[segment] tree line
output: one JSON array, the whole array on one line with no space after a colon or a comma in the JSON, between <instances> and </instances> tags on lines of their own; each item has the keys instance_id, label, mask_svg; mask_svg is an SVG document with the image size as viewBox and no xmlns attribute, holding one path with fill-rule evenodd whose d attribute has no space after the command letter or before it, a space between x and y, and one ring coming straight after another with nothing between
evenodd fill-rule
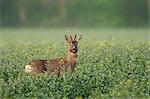
<instances>
[{"instance_id":1,"label":"tree line","mask_svg":"<svg viewBox=\"0 0 150 99\"><path fill-rule=\"evenodd\" d=\"M5 27L6 26L86 26L84 27L93 26L111 27L132 26L148 26L149 10L150 1L148 0L91 0L41 0L2 0L1 3L1 20L0 25Z\"/></svg>"}]
</instances>

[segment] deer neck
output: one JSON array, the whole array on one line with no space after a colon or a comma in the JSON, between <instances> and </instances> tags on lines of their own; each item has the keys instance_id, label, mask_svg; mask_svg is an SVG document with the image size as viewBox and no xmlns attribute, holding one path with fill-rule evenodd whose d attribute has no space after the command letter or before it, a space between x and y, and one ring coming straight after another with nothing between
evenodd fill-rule
<instances>
[{"instance_id":1,"label":"deer neck","mask_svg":"<svg viewBox=\"0 0 150 99\"><path fill-rule=\"evenodd\" d=\"M77 53L73 53L69 51L71 50L68 49L67 58L67 60L69 64L70 65L74 67L76 65L77 61Z\"/></svg>"}]
</instances>

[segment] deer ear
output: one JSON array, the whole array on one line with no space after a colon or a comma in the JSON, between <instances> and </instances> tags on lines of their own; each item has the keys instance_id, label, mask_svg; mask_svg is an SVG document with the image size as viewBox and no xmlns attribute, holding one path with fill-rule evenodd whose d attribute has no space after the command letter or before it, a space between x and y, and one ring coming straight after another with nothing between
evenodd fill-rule
<instances>
[{"instance_id":1,"label":"deer ear","mask_svg":"<svg viewBox=\"0 0 150 99\"><path fill-rule=\"evenodd\" d=\"M78 40L79 42L82 38L82 35L81 34Z\"/></svg>"},{"instance_id":2,"label":"deer ear","mask_svg":"<svg viewBox=\"0 0 150 99\"><path fill-rule=\"evenodd\" d=\"M68 42L68 36L66 34L65 37L66 42Z\"/></svg>"}]
</instances>

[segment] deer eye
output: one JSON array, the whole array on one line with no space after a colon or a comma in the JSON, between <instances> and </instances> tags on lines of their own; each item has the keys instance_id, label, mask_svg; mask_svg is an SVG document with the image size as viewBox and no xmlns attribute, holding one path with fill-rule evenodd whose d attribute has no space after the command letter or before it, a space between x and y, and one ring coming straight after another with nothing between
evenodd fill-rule
<instances>
[{"instance_id":1,"label":"deer eye","mask_svg":"<svg viewBox=\"0 0 150 99\"><path fill-rule=\"evenodd\" d=\"M75 45L78 45L78 42L76 42Z\"/></svg>"}]
</instances>

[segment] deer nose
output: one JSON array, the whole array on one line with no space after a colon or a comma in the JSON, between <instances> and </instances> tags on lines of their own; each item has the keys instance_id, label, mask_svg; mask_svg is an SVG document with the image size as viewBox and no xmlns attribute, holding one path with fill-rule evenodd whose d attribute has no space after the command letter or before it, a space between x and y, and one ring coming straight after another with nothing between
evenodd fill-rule
<instances>
[{"instance_id":1,"label":"deer nose","mask_svg":"<svg viewBox=\"0 0 150 99\"><path fill-rule=\"evenodd\" d=\"M72 47L74 51L76 48L75 46Z\"/></svg>"},{"instance_id":2,"label":"deer nose","mask_svg":"<svg viewBox=\"0 0 150 99\"><path fill-rule=\"evenodd\" d=\"M75 50L78 48L76 46L72 46L72 49Z\"/></svg>"}]
</instances>

